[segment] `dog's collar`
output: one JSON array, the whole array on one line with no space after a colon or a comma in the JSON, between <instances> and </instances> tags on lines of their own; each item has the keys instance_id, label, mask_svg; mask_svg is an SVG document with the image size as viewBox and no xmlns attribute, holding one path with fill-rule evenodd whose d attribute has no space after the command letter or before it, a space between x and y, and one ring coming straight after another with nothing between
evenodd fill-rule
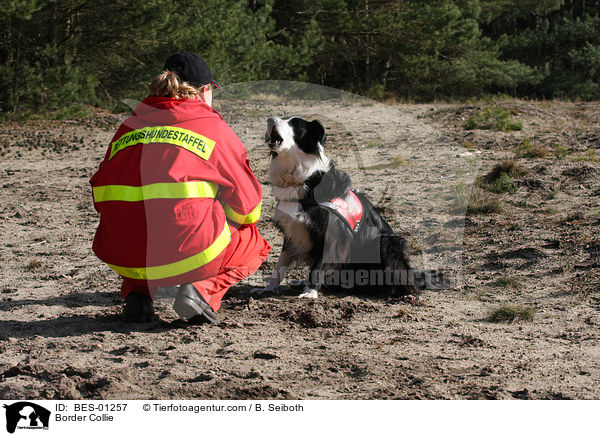
<instances>
[{"instance_id":1,"label":"dog's collar","mask_svg":"<svg viewBox=\"0 0 600 436\"><path fill-rule=\"evenodd\" d=\"M349 190L347 194L343 197L335 198L325 202L318 202L309 200L291 201L279 201L276 208L285 213L289 213L289 207L294 205L298 210L300 206L316 206L328 209L336 214L343 219L352 231L356 232L360 229L363 213L363 206L361 201L353 190Z\"/></svg>"}]
</instances>

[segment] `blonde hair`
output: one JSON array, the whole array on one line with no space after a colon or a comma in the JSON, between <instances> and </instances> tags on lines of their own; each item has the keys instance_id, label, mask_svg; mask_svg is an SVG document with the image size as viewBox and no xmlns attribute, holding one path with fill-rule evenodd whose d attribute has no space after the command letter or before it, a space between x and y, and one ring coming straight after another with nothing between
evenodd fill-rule
<instances>
[{"instance_id":1,"label":"blonde hair","mask_svg":"<svg viewBox=\"0 0 600 436\"><path fill-rule=\"evenodd\" d=\"M202 89L206 87L210 87L210 84L204 85L198 88L191 85L187 82L180 80L176 73L166 70L154 77L150 85L150 96L168 97L180 99L183 98L193 98L201 93Z\"/></svg>"}]
</instances>

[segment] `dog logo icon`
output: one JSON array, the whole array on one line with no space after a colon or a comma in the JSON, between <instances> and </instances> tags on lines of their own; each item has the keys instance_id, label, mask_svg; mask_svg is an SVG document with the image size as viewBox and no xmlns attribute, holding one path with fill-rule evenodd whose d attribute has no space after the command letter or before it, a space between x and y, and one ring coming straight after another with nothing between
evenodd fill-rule
<instances>
[{"instance_id":1,"label":"dog logo icon","mask_svg":"<svg viewBox=\"0 0 600 436\"><path fill-rule=\"evenodd\" d=\"M8 433L14 433L17 428L22 429L48 429L50 417L50 411L34 403L22 401L9 405L2 406L6 409L6 426Z\"/></svg>"}]
</instances>

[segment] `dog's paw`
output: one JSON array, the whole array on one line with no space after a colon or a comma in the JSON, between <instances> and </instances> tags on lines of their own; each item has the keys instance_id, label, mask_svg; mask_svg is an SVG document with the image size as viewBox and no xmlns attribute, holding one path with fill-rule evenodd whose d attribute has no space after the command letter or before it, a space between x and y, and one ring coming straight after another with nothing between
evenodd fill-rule
<instances>
[{"instance_id":1,"label":"dog's paw","mask_svg":"<svg viewBox=\"0 0 600 436\"><path fill-rule=\"evenodd\" d=\"M318 298L318 291L315 289L307 289L307 290L298 296L297 298L310 298L314 299Z\"/></svg>"}]
</instances>

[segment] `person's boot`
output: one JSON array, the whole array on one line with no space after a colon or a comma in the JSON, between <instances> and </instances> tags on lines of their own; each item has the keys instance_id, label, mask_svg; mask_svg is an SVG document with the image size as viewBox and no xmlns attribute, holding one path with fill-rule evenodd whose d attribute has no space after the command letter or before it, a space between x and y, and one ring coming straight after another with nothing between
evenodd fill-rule
<instances>
[{"instance_id":1,"label":"person's boot","mask_svg":"<svg viewBox=\"0 0 600 436\"><path fill-rule=\"evenodd\" d=\"M220 320L218 316L204 299L197 291L192 284L184 284L186 285L181 285L175 299L173 308L180 318L195 323L209 322L213 324L218 324Z\"/></svg>"},{"instance_id":2,"label":"person's boot","mask_svg":"<svg viewBox=\"0 0 600 436\"><path fill-rule=\"evenodd\" d=\"M152 321L154 315L154 311L152 298L147 295L134 292L131 292L125 299L125 304L123 313L127 322L134 322L138 323L143 322L148 322Z\"/></svg>"}]
</instances>

